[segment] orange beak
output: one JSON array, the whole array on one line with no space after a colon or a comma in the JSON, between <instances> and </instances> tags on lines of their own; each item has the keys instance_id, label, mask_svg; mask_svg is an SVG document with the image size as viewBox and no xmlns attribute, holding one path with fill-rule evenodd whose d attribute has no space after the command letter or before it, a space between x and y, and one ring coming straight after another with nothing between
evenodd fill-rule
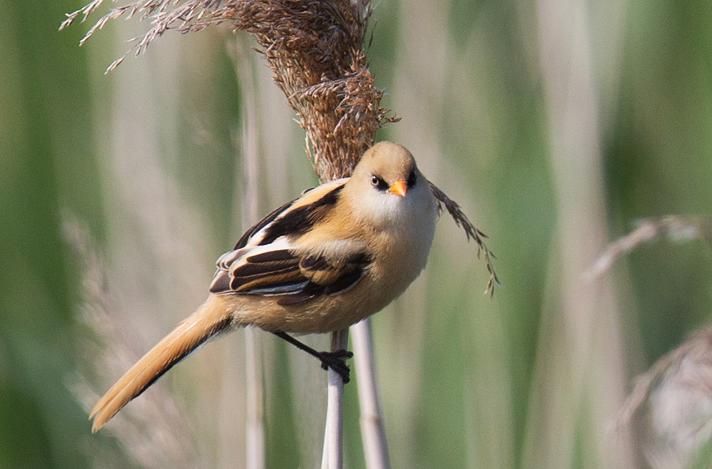
<instances>
[{"instance_id":1,"label":"orange beak","mask_svg":"<svg viewBox=\"0 0 712 469\"><path fill-rule=\"evenodd\" d=\"M405 197L407 190L407 185L405 180L402 179L395 182L390 186L389 191L390 192L401 197Z\"/></svg>"}]
</instances>

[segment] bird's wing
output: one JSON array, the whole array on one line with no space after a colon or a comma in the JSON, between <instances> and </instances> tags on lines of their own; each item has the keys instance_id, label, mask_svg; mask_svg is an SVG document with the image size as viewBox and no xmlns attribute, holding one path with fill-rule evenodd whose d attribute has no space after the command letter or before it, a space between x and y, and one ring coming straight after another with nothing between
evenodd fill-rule
<instances>
[{"instance_id":1,"label":"bird's wing","mask_svg":"<svg viewBox=\"0 0 712 469\"><path fill-rule=\"evenodd\" d=\"M285 305L302 303L321 295L340 292L354 285L361 278L371 259L363 243L353 240L324 240L316 249L304 249L298 245L298 238L311 230L319 221L324 219L336 203L346 180L339 180L318 187L271 213L247 232L238 242L235 249L221 256L216 264L218 268L210 288L211 293L247 295L279 296L278 302Z\"/></svg>"},{"instance_id":2,"label":"bird's wing","mask_svg":"<svg viewBox=\"0 0 712 469\"><path fill-rule=\"evenodd\" d=\"M276 300L283 305L299 304L322 295L329 295L342 292L356 284L363 276L371 261L371 259L361 242L339 240L333 242L334 246L322 245L318 253L307 253L292 249L283 243L278 243L281 247L269 245L244 255L227 269L218 272L211 287L211 292L221 294L253 295L280 297Z\"/></svg>"},{"instance_id":3,"label":"bird's wing","mask_svg":"<svg viewBox=\"0 0 712 469\"><path fill-rule=\"evenodd\" d=\"M334 206L348 178L344 178L329 182L303 192L301 196L279 207L267 215L243 234L238 241L232 251L228 252L224 256L246 247L269 244L281 236L294 236L305 233Z\"/></svg>"}]
</instances>

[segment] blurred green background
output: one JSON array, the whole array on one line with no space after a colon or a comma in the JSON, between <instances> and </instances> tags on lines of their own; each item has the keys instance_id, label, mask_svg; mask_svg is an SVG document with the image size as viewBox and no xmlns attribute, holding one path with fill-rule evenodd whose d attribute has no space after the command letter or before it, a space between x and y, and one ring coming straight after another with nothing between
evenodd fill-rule
<instances>
[{"instance_id":1,"label":"blurred green background","mask_svg":"<svg viewBox=\"0 0 712 469\"><path fill-rule=\"evenodd\" d=\"M403 298L373 319L377 360L393 468L645 468L634 438L609 430L633 377L707 321L712 293L712 253L701 243L649 245L625 259L601 282L582 282L581 275L609 241L627 232L638 217L709 212L712 194L712 5L705 1L410 1L379 1L372 22L374 40L367 53L378 84L386 90L385 104L404 119L379 134L409 146L426 174L462 206L473 221L490 236L503 286L491 300L482 295L487 274L462 234L445 215L440 222L428 269ZM77 44L88 24L56 32L64 13L80 7L80 2L0 1L0 260L0 468L160 467L244 467L244 335L242 331L202 349L120 414L107 431L91 436L85 408L125 367L203 300L216 257L231 247L246 222L243 154L252 147L260 156L254 196L261 214L316 182L304 153L303 134L247 39L216 28L184 37L170 33L105 77L103 70L146 25L136 21L111 23L82 49ZM326 376L313 361L262 333L259 344L264 355L267 464L270 468L315 467L320 459ZM355 385L346 389L346 465L363 468ZM325 348L327 338L313 337L307 341Z\"/></svg>"}]
</instances>

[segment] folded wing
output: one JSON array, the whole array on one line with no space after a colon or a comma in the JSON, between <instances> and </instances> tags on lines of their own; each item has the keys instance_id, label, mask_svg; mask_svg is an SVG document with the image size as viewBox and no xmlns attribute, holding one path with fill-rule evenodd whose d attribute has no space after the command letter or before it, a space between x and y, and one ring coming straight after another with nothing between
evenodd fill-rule
<instances>
[{"instance_id":1,"label":"folded wing","mask_svg":"<svg viewBox=\"0 0 712 469\"><path fill-rule=\"evenodd\" d=\"M302 303L323 295L329 295L344 291L353 286L362 278L371 261L363 243L352 240L327 240L319 246L318 252L300 249L297 240L327 216L337 201L344 182L342 180L320 186L274 211L245 233L238 242L234 250L223 255L217 262L218 269L209 290L216 294L255 295L278 297L278 303L286 306Z\"/></svg>"},{"instance_id":2,"label":"folded wing","mask_svg":"<svg viewBox=\"0 0 712 469\"><path fill-rule=\"evenodd\" d=\"M279 297L278 303L284 305L293 305L302 303L323 295L329 295L345 291L355 285L363 276L371 261L370 257L359 244L354 251L346 252L340 244L338 257L331 256L327 248L318 255L302 255L297 251L286 249L267 249L255 254L247 253L226 269L217 272L210 289L212 293L225 294L275 296Z\"/></svg>"}]
</instances>

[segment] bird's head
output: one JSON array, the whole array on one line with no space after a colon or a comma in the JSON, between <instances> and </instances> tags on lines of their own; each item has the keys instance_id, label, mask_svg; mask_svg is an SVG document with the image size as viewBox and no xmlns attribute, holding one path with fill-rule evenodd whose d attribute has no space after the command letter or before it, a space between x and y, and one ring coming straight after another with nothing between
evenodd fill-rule
<instances>
[{"instance_id":1,"label":"bird's head","mask_svg":"<svg viewBox=\"0 0 712 469\"><path fill-rule=\"evenodd\" d=\"M420 172L412 155L405 147L391 142L379 142L366 151L357 165L347 186L350 192L358 201L358 214L376 226L391 223L402 223L409 217L429 214L434 203L427 180Z\"/></svg>"}]
</instances>

